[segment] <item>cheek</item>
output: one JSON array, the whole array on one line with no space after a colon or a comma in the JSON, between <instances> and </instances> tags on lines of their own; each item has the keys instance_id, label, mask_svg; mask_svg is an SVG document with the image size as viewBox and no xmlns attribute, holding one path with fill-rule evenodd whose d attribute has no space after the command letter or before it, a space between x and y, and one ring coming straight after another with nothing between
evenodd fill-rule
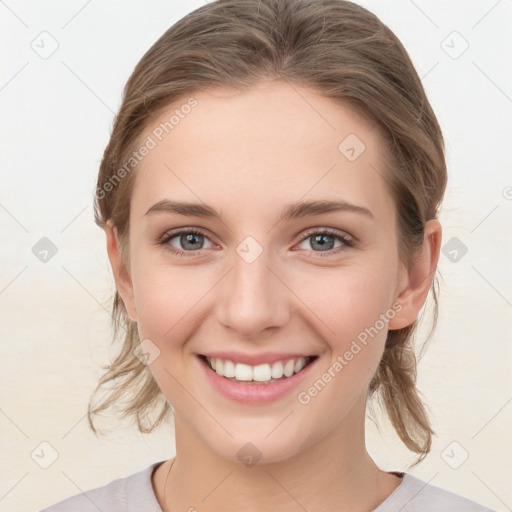
<instances>
[{"instance_id":1,"label":"cheek","mask_svg":"<svg viewBox=\"0 0 512 512\"><path fill-rule=\"evenodd\" d=\"M365 333L372 332L373 338L377 337L376 328L385 339L387 324L383 324L382 317L390 309L395 281L389 271L377 266L362 266L335 270L328 275L320 276L318 274L302 275L300 281L296 281L296 287L304 304L313 312L316 317L315 325L323 325L322 332L332 349L336 351L344 351L351 340L359 338L364 339Z\"/></svg>"},{"instance_id":2,"label":"cheek","mask_svg":"<svg viewBox=\"0 0 512 512\"><path fill-rule=\"evenodd\" d=\"M154 262L150 264L145 264L141 261L139 266L135 268L133 279L135 300L139 329L144 337L157 340L169 340L180 337L185 331L186 326L194 319L194 314L201 309L201 298L206 296L213 286L205 272L198 271L198 269L182 267L171 269Z\"/></svg>"},{"instance_id":3,"label":"cheek","mask_svg":"<svg viewBox=\"0 0 512 512\"><path fill-rule=\"evenodd\" d=\"M310 278L304 282L302 292L305 297L304 301L318 317L314 323L321 332L329 355L320 371L321 382L317 382L318 375L302 389L306 393L303 397L306 403L326 387L330 390L322 394L321 398L315 400L317 406L328 406L329 401L333 400L339 404L339 414L344 414L345 407L364 392L377 368L383 353L388 329L388 322L396 314L392 306L394 280L389 270L382 265L361 265L360 269L353 267L346 271L336 270L328 280L321 281ZM320 282L326 283L324 287L318 286ZM310 394L307 388L313 386Z\"/></svg>"},{"instance_id":4,"label":"cheek","mask_svg":"<svg viewBox=\"0 0 512 512\"><path fill-rule=\"evenodd\" d=\"M202 304L200 299L208 293L209 286L203 273L184 268L176 269L165 268L153 262L153 265L141 265L134 273L134 290L137 313L137 326L140 340L151 340L150 346L157 355L150 364L149 369L166 399L176 411L189 410L194 405L182 388L183 383L187 382L187 376L191 374L189 358L184 357L184 352L188 347L187 343L195 329L202 321L198 316Z\"/></svg>"},{"instance_id":5,"label":"cheek","mask_svg":"<svg viewBox=\"0 0 512 512\"><path fill-rule=\"evenodd\" d=\"M324 429L329 430L339 424L347 415L357 401L364 406L368 387L382 357L387 333L387 323L395 312L390 306L390 288L392 283L387 272L368 273L366 268L364 275L353 272L331 279L327 294L316 293L309 296L309 303L316 304L315 312L319 317L315 325L325 325L322 329L324 340L328 348L328 355L317 372L304 382L296 397L301 413L305 415L313 428L315 418L322 416Z\"/></svg>"}]
</instances>

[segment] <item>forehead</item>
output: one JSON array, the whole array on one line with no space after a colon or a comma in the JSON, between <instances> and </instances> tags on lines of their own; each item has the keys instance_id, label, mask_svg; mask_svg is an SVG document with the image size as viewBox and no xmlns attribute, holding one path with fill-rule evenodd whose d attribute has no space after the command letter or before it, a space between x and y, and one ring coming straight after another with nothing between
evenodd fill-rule
<instances>
[{"instance_id":1,"label":"forehead","mask_svg":"<svg viewBox=\"0 0 512 512\"><path fill-rule=\"evenodd\" d=\"M147 126L141 140L151 141L152 148L138 165L136 182L132 199L136 208L150 207L153 203L170 195L185 200L202 201L225 208L226 202L235 208L251 205L255 207L305 199L344 199L388 208L393 205L386 185L384 164L386 156L380 133L375 124L352 106L326 97L306 87L280 81L260 83L243 92L234 89L214 88L181 98L175 101Z\"/></svg>"}]
</instances>

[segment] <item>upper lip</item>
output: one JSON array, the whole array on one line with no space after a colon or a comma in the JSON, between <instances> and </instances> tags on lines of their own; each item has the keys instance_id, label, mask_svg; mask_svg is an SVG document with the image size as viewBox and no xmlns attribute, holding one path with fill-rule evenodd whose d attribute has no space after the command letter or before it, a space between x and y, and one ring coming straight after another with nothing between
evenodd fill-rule
<instances>
[{"instance_id":1,"label":"upper lip","mask_svg":"<svg viewBox=\"0 0 512 512\"><path fill-rule=\"evenodd\" d=\"M297 352L291 353L269 353L247 354L231 351L232 352L219 351L211 352L200 354L198 354L210 358L219 358L225 360L229 360L235 363L240 363L255 366L263 364L272 364L278 361L286 361L292 359L297 359L301 357L307 358L312 357L316 357L316 354L306 354Z\"/></svg>"}]
</instances>

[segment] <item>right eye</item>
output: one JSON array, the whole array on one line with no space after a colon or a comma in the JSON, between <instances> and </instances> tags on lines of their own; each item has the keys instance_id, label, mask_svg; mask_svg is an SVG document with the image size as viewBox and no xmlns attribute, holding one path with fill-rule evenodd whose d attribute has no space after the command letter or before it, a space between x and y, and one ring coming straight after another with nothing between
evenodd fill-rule
<instances>
[{"instance_id":1,"label":"right eye","mask_svg":"<svg viewBox=\"0 0 512 512\"><path fill-rule=\"evenodd\" d=\"M173 253L179 256L192 256L196 253L204 249L204 241L208 239L205 232L197 228L187 228L166 232L160 240L159 244L166 247ZM177 247L171 243L176 238Z\"/></svg>"}]
</instances>

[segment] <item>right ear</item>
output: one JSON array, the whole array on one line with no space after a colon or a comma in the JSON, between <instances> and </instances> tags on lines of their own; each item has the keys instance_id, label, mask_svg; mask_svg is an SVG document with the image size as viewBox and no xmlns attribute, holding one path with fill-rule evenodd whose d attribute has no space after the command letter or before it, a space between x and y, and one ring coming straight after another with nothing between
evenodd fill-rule
<instances>
[{"instance_id":1,"label":"right ear","mask_svg":"<svg viewBox=\"0 0 512 512\"><path fill-rule=\"evenodd\" d=\"M108 220L104 228L106 236L107 246L107 252L113 272L116 284L117 290L122 299L129 317L132 321L136 322L137 320L132 281L129 271L124 262L121 255L117 230L112 221Z\"/></svg>"}]
</instances>

